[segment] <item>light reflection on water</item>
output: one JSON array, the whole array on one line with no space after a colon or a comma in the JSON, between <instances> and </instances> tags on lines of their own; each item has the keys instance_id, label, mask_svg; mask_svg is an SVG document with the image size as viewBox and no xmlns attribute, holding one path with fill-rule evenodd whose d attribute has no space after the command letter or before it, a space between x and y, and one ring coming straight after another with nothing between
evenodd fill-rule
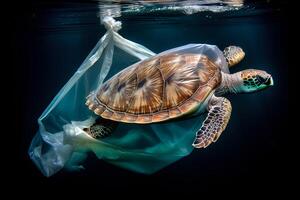
<instances>
[{"instance_id":1,"label":"light reflection on water","mask_svg":"<svg viewBox=\"0 0 300 200\"><path fill-rule=\"evenodd\" d=\"M202 1L188 0L182 1L166 0L132 1L124 1L118 0L120 1L98 1L99 5L100 12L99 16L109 15L115 17L119 17L123 14L151 13L162 12L178 11L184 14L190 15L195 13L208 11L213 12L222 12L236 10L243 8L244 4L244 0L206 0Z\"/></svg>"},{"instance_id":2,"label":"light reflection on water","mask_svg":"<svg viewBox=\"0 0 300 200\"><path fill-rule=\"evenodd\" d=\"M96 1L92 0L81 3L72 2L56 4L54 3L36 2L37 12L32 13L32 16L37 19L37 22L43 30L51 31L75 29L85 29L91 26L99 25L104 16L111 16L118 20L127 21L138 21L150 23L162 23L167 22L169 23L175 20L183 20L184 17L197 15L204 21L217 19L232 18L250 16L279 11L280 7L275 4L272 0L250 1L238 0L213 0L197 1L193 0L177 1L164 0L139 1L129 1L117 0L119 1L106 0Z\"/></svg>"}]
</instances>

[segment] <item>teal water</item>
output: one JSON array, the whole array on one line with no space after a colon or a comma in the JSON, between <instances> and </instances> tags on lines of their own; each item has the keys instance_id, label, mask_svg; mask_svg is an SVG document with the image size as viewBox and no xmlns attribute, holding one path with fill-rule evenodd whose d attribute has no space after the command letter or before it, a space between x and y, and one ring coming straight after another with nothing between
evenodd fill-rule
<instances>
[{"instance_id":1,"label":"teal water","mask_svg":"<svg viewBox=\"0 0 300 200\"><path fill-rule=\"evenodd\" d=\"M232 73L249 68L255 68L267 71L272 74L275 84L272 88L255 94L228 95L233 107L232 115L228 126L218 141L207 149L195 150L188 156L156 173L150 177L133 173L98 160L91 154L85 164L86 170L78 174L74 173L60 172L45 184L51 184L58 183L65 184L77 179L96 182L99 178L112 185L114 179L118 178L120 185L125 184L133 185L137 182L146 185L153 182L174 187L184 182L192 188L201 185L198 180L211 184L215 182L221 184L229 181L232 185L235 181L260 180L261 184L268 183L275 174L281 176L283 154L281 152L282 140L288 118L282 116L287 116L288 84L288 70L289 66L287 46L288 32L285 3L268 3L245 2L244 8L236 7L215 12L207 10L184 11L176 9L162 9L164 5L134 6L141 9L132 9L132 4L121 4L121 15L115 19L122 21L123 26L119 33L126 38L141 44L157 53L172 48L191 43L199 43L216 44L221 50L230 45L237 45L242 47L246 54L245 59L232 69ZM44 178L27 157L27 150L31 140L38 128L37 119L59 90L73 74L101 36L106 32L99 22L99 7L98 2L80 3L61 3L54 4L33 2L29 10L22 15L22 22L16 26L15 54L19 56L18 64L22 67L18 77L23 88L18 95L20 112L18 116L19 130L21 139L19 157L20 161L23 165L22 176L38 181ZM137 60L131 58L127 60L117 60L115 66L121 66L129 65ZM108 77L118 72L119 68L113 68ZM114 55L123 54L117 49ZM100 7L105 7L103 2Z\"/></svg>"}]
</instances>

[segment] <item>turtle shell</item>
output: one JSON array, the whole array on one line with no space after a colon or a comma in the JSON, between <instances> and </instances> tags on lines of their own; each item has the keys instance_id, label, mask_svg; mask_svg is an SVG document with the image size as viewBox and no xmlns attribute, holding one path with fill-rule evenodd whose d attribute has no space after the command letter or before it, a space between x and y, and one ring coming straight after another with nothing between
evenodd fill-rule
<instances>
[{"instance_id":1,"label":"turtle shell","mask_svg":"<svg viewBox=\"0 0 300 200\"><path fill-rule=\"evenodd\" d=\"M86 105L98 115L104 118L127 123L148 123L164 121L169 119L178 117L190 112L203 103L210 93L220 84L221 78L220 67L206 55L202 54L188 53L167 53L160 54L137 63L122 70L107 81L96 91L91 93L87 98Z\"/></svg>"}]
</instances>

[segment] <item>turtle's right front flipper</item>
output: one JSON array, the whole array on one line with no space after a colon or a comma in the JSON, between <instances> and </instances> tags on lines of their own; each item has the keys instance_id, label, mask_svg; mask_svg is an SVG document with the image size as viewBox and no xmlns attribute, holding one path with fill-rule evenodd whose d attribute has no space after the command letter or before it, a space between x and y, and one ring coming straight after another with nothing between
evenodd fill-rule
<instances>
[{"instance_id":1,"label":"turtle's right front flipper","mask_svg":"<svg viewBox=\"0 0 300 200\"><path fill-rule=\"evenodd\" d=\"M213 96L209 103L208 108L209 106L209 112L207 117L204 121L201 128L199 130L196 135L196 138L193 144L194 148L204 148L206 147L213 142L215 142L226 127L230 117L232 108L229 100L223 97L217 97Z\"/></svg>"}]
</instances>

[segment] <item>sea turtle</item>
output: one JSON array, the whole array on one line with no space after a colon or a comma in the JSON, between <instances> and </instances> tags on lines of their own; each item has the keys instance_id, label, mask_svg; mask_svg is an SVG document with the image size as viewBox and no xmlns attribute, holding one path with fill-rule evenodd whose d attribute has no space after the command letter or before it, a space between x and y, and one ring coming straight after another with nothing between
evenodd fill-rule
<instances>
[{"instance_id":1,"label":"sea turtle","mask_svg":"<svg viewBox=\"0 0 300 200\"><path fill-rule=\"evenodd\" d=\"M194 46L188 45L161 53L132 65L119 72L99 87L99 89L91 93L87 98L86 104L90 110L102 117L95 124L84 130L91 136L95 138L100 138L109 135L112 131L115 121L119 122L130 123L145 124L165 121L180 117L184 117L201 113L208 111L208 114L197 134L193 146L196 148L204 148L217 140L224 129L225 129L230 118L232 108L229 100L221 96L227 92L238 93L247 93L261 90L273 85L273 80L271 75L264 71L251 69L244 70L230 75L228 68L238 63L244 58L245 54L241 48L236 46L230 46L221 51L214 45L203 44Z\"/></svg>"}]
</instances>

